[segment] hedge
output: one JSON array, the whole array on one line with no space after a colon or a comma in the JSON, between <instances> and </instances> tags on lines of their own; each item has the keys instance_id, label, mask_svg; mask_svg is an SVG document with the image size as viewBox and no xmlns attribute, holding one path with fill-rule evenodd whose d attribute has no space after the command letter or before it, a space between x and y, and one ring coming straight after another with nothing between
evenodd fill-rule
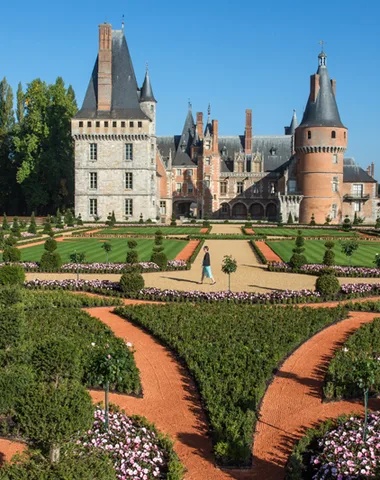
<instances>
[{"instance_id":1,"label":"hedge","mask_svg":"<svg viewBox=\"0 0 380 480\"><path fill-rule=\"evenodd\" d=\"M217 304L209 304L206 309L200 305L164 305L158 309L151 305L116 308L115 313L143 327L174 350L185 363L198 385L210 423L211 430L218 462L225 466L250 465L253 433L260 401L272 376L274 370L285 357L301 343L323 328L345 317L347 312L344 308L326 309L301 309L290 307L280 308L259 306L254 309L248 305Z\"/></svg>"},{"instance_id":2,"label":"hedge","mask_svg":"<svg viewBox=\"0 0 380 480\"><path fill-rule=\"evenodd\" d=\"M267 264L268 262L265 256L256 244L255 241L256 240L252 240L251 239L250 244L253 250L258 257L262 264Z\"/></svg>"}]
</instances>

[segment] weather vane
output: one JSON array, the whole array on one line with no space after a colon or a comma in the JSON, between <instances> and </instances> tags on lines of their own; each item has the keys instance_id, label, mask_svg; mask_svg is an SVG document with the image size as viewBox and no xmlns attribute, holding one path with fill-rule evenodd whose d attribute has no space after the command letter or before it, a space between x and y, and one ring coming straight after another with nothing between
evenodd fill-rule
<instances>
[{"instance_id":1,"label":"weather vane","mask_svg":"<svg viewBox=\"0 0 380 480\"><path fill-rule=\"evenodd\" d=\"M318 42L321 46L321 52L325 51L324 50L324 46L328 43L322 40Z\"/></svg>"}]
</instances>

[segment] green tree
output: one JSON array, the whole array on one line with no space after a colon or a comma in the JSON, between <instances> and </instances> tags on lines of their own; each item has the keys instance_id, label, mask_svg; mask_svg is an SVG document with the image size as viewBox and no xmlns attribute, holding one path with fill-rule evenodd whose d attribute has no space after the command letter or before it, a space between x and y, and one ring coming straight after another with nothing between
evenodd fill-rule
<instances>
[{"instance_id":1,"label":"green tree","mask_svg":"<svg viewBox=\"0 0 380 480\"><path fill-rule=\"evenodd\" d=\"M8 223L6 214L5 211L3 215L2 230L5 231L9 231L10 229L9 223Z\"/></svg>"},{"instance_id":2,"label":"green tree","mask_svg":"<svg viewBox=\"0 0 380 480\"><path fill-rule=\"evenodd\" d=\"M21 237L21 233L20 229L19 220L17 216L13 218L13 223L11 229L12 232L15 237Z\"/></svg>"},{"instance_id":3,"label":"green tree","mask_svg":"<svg viewBox=\"0 0 380 480\"><path fill-rule=\"evenodd\" d=\"M37 232L37 227L35 219L35 215L33 211L30 219L30 223L28 228L28 232L32 234L36 234Z\"/></svg>"},{"instance_id":4,"label":"green tree","mask_svg":"<svg viewBox=\"0 0 380 480\"><path fill-rule=\"evenodd\" d=\"M348 257L350 267L352 264L352 257L355 251L359 248L359 244L357 240L355 239L351 239L353 240L341 241L341 251Z\"/></svg>"},{"instance_id":5,"label":"green tree","mask_svg":"<svg viewBox=\"0 0 380 480\"><path fill-rule=\"evenodd\" d=\"M70 255L70 262L76 264L77 268L76 267L77 277L77 282L79 279L79 264L84 262L85 258L86 258L86 254L83 252L80 253L75 251L74 253Z\"/></svg>"},{"instance_id":6,"label":"green tree","mask_svg":"<svg viewBox=\"0 0 380 480\"><path fill-rule=\"evenodd\" d=\"M75 219L71 209L69 208L68 208L65 213L64 220L65 224L69 227L73 227L74 225Z\"/></svg>"},{"instance_id":7,"label":"green tree","mask_svg":"<svg viewBox=\"0 0 380 480\"><path fill-rule=\"evenodd\" d=\"M287 224L292 224L294 223L292 213L290 212L288 217Z\"/></svg>"},{"instance_id":8,"label":"green tree","mask_svg":"<svg viewBox=\"0 0 380 480\"><path fill-rule=\"evenodd\" d=\"M112 247L111 243L107 242L104 242L101 247L102 248L105 250L106 254L106 263L108 263L109 253L112 249Z\"/></svg>"},{"instance_id":9,"label":"green tree","mask_svg":"<svg viewBox=\"0 0 380 480\"><path fill-rule=\"evenodd\" d=\"M237 263L235 259L231 256L230 255L226 255L223 259L222 264L222 272L228 275L228 289L230 292L230 277L232 273L236 272L237 268Z\"/></svg>"},{"instance_id":10,"label":"green tree","mask_svg":"<svg viewBox=\"0 0 380 480\"><path fill-rule=\"evenodd\" d=\"M23 123L25 111L24 97L24 93L23 91L21 82L19 82L16 95L17 104L16 105L16 115L17 121L19 125Z\"/></svg>"},{"instance_id":11,"label":"green tree","mask_svg":"<svg viewBox=\"0 0 380 480\"><path fill-rule=\"evenodd\" d=\"M343 223L343 227L342 225L343 230L347 231L351 229L352 227L351 222L348 216L349 215L346 215L344 220Z\"/></svg>"}]
</instances>

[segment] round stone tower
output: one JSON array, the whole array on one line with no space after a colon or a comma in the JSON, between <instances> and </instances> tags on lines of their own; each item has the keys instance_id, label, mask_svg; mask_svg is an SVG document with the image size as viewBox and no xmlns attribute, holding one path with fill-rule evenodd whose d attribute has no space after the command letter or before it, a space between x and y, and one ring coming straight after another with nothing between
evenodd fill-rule
<instances>
[{"instance_id":1,"label":"round stone tower","mask_svg":"<svg viewBox=\"0 0 380 480\"><path fill-rule=\"evenodd\" d=\"M311 76L310 89L310 94L303 118L295 133L295 149L298 163L299 179L298 188L304 196L300 206L300 214L299 223L309 224L313 214L317 223L324 224L328 216L335 223L340 223L342 218L343 164L344 153L347 147L347 130L341 121L335 98L336 88L335 80L330 80L326 65L326 54L322 52L318 56L319 64L317 73Z\"/></svg>"}]
</instances>

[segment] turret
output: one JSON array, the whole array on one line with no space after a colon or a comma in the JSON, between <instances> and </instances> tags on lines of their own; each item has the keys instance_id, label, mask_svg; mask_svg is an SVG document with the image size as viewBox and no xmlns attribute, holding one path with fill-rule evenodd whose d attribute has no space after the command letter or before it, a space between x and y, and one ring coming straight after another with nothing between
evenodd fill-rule
<instances>
[{"instance_id":1,"label":"turret","mask_svg":"<svg viewBox=\"0 0 380 480\"><path fill-rule=\"evenodd\" d=\"M327 55L322 51L318 57L319 63L317 73L311 76L310 87L310 93L301 124L295 130L295 149L299 167L299 174L300 184L298 188L302 191L303 197L300 207L300 223L309 223L313 214L317 223L323 224L327 217L331 217L333 223L340 223L342 214L343 160L344 153L347 147L347 130L342 123L340 117L335 97L335 81L330 80L326 65Z\"/></svg>"},{"instance_id":2,"label":"turret","mask_svg":"<svg viewBox=\"0 0 380 480\"><path fill-rule=\"evenodd\" d=\"M151 134L155 136L156 130L156 104L157 102L154 96L151 84L148 68L148 63L146 66L146 71L144 81L142 87L140 91L140 107L143 112L152 120L151 129Z\"/></svg>"}]
</instances>

